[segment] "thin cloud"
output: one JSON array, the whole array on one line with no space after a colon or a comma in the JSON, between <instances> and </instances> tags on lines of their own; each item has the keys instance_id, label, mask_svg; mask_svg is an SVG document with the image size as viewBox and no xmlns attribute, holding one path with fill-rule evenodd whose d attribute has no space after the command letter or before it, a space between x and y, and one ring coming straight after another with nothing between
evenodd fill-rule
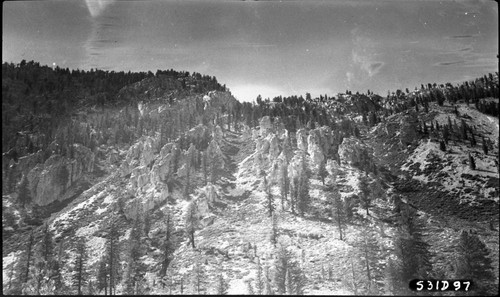
<instances>
[{"instance_id":1,"label":"thin cloud","mask_svg":"<svg viewBox=\"0 0 500 297\"><path fill-rule=\"evenodd\" d=\"M452 65L461 64L465 63L465 61L451 61L449 62L440 62L433 65L436 66L448 66Z\"/></svg>"}]
</instances>

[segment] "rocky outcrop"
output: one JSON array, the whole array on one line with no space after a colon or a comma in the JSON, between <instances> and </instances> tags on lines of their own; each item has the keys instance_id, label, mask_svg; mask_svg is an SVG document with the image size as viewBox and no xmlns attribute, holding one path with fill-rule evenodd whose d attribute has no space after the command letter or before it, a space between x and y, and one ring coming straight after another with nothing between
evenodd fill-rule
<instances>
[{"instance_id":1,"label":"rocky outcrop","mask_svg":"<svg viewBox=\"0 0 500 297\"><path fill-rule=\"evenodd\" d=\"M277 158L280 154L279 141L275 134L270 134L272 135L269 141L270 144L269 149L269 161L271 162Z\"/></svg>"},{"instance_id":2,"label":"rocky outcrop","mask_svg":"<svg viewBox=\"0 0 500 297\"><path fill-rule=\"evenodd\" d=\"M405 146L413 143L418 140L417 130L416 128L418 120L416 115L415 112L411 111L407 111L405 115L400 119L399 126L400 126L399 135L400 143Z\"/></svg>"},{"instance_id":3,"label":"rocky outcrop","mask_svg":"<svg viewBox=\"0 0 500 297\"><path fill-rule=\"evenodd\" d=\"M312 167L313 170L317 169L324 160L325 158L322 150L322 146L320 140L320 138L315 130L311 130L309 134L307 141L308 154L309 154L311 161Z\"/></svg>"},{"instance_id":4,"label":"rocky outcrop","mask_svg":"<svg viewBox=\"0 0 500 297\"><path fill-rule=\"evenodd\" d=\"M305 129L299 129L296 134L297 142L297 147L298 149L303 151L307 151L307 133Z\"/></svg>"},{"instance_id":5,"label":"rocky outcrop","mask_svg":"<svg viewBox=\"0 0 500 297\"><path fill-rule=\"evenodd\" d=\"M141 189L150 181L149 170L146 166L141 166L134 168L131 173L130 182L133 190L134 189Z\"/></svg>"},{"instance_id":6,"label":"rocky outcrop","mask_svg":"<svg viewBox=\"0 0 500 297\"><path fill-rule=\"evenodd\" d=\"M138 166L149 166L155 158L155 156L159 149L159 139L151 137L147 137L144 141L138 142L131 146L127 152L125 159L120 168L122 178L123 177L131 173L134 168Z\"/></svg>"},{"instance_id":7,"label":"rocky outcrop","mask_svg":"<svg viewBox=\"0 0 500 297\"><path fill-rule=\"evenodd\" d=\"M269 116L263 116L259 122L260 130L260 134L262 137L266 137L271 131L272 133L272 125L271 120Z\"/></svg>"},{"instance_id":8,"label":"rocky outcrop","mask_svg":"<svg viewBox=\"0 0 500 297\"><path fill-rule=\"evenodd\" d=\"M353 137L349 137L344 139L342 143L339 147L339 152L340 158L342 163L348 163L352 165L355 164L367 164L371 163L371 159L373 155L373 150L367 146L358 139Z\"/></svg>"},{"instance_id":9,"label":"rocky outcrop","mask_svg":"<svg viewBox=\"0 0 500 297\"><path fill-rule=\"evenodd\" d=\"M30 193L34 203L41 206L47 205L57 200L63 200L65 191L80 180L84 173L90 173L94 171L95 161L95 156L89 149L81 145L74 144L74 159L70 159L58 155L54 155L47 159L44 164L38 164L28 172L27 176L29 184Z\"/></svg>"}]
</instances>

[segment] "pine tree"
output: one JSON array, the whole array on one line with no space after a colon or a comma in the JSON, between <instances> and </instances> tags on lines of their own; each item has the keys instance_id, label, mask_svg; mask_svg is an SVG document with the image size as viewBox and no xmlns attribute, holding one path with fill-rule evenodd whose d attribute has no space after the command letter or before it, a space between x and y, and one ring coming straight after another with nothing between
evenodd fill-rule
<instances>
[{"instance_id":1,"label":"pine tree","mask_svg":"<svg viewBox=\"0 0 500 297\"><path fill-rule=\"evenodd\" d=\"M290 188L290 202L291 210L292 214L296 214L295 209L296 204L298 199L299 187L299 178L296 176L291 179Z\"/></svg>"},{"instance_id":2,"label":"pine tree","mask_svg":"<svg viewBox=\"0 0 500 297\"><path fill-rule=\"evenodd\" d=\"M405 285L399 273L399 269L397 265L393 259L389 258L387 264L385 271L384 284L384 294L389 295L399 296L403 295L408 292L405 290Z\"/></svg>"},{"instance_id":3,"label":"pine tree","mask_svg":"<svg viewBox=\"0 0 500 297\"><path fill-rule=\"evenodd\" d=\"M206 290L205 285L206 287L206 279L207 277L206 272L201 262L202 261L197 261L193 268L193 275L194 279L193 286L195 290L196 294L200 295L202 291Z\"/></svg>"},{"instance_id":4,"label":"pine tree","mask_svg":"<svg viewBox=\"0 0 500 297\"><path fill-rule=\"evenodd\" d=\"M228 285L222 274L219 274L217 279L216 294L219 295L227 295L228 293Z\"/></svg>"},{"instance_id":5,"label":"pine tree","mask_svg":"<svg viewBox=\"0 0 500 297\"><path fill-rule=\"evenodd\" d=\"M280 184L281 202L281 206L282 212L284 209L284 204L287 199L287 194L289 190L289 183L288 170L288 166L286 162L283 162L280 172Z\"/></svg>"},{"instance_id":6,"label":"pine tree","mask_svg":"<svg viewBox=\"0 0 500 297\"><path fill-rule=\"evenodd\" d=\"M274 264L275 272L273 282L278 294L282 295L286 293L286 274L288 269L290 268L291 256L290 252L284 246L280 246L277 252L277 257Z\"/></svg>"},{"instance_id":7,"label":"pine tree","mask_svg":"<svg viewBox=\"0 0 500 297\"><path fill-rule=\"evenodd\" d=\"M326 157L319 165L318 172L318 176L320 177L323 187L325 184L325 179L328 174L327 170L326 169Z\"/></svg>"},{"instance_id":8,"label":"pine tree","mask_svg":"<svg viewBox=\"0 0 500 297\"><path fill-rule=\"evenodd\" d=\"M445 143L449 143L448 142L450 135L450 130L449 132L450 126L446 125L444 125L443 130L443 138L445 142Z\"/></svg>"},{"instance_id":9,"label":"pine tree","mask_svg":"<svg viewBox=\"0 0 500 297\"><path fill-rule=\"evenodd\" d=\"M467 140L467 126L464 119L462 119L461 122L461 130L462 138L465 140Z\"/></svg>"},{"instance_id":10,"label":"pine tree","mask_svg":"<svg viewBox=\"0 0 500 297\"><path fill-rule=\"evenodd\" d=\"M272 286L269 272L269 268L267 265L264 269L265 275L265 287L264 294L267 295L274 295L274 290Z\"/></svg>"},{"instance_id":11,"label":"pine tree","mask_svg":"<svg viewBox=\"0 0 500 297\"><path fill-rule=\"evenodd\" d=\"M196 213L197 207L196 203L193 199L188 205L185 218L185 230L189 237L189 242L194 250L195 246L194 234L196 230L198 222L197 215Z\"/></svg>"},{"instance_id":12,"label":"pine tree","mask_svg":"<svg viewBox=\"0 0 500 297\"><path fill-rule=\"evenodd\" d=\"M52 236L47 224L45 224L43 231L43 236L37 251L36 252L35 261L36 281L35 279L36 287L36 293L39 294L43 286L47 286L52 278L53 270L54 266L56 262L54 258L53 250L54 246Z\"/></svg>"},{"instance_id":13,"label":"pine tree","mask_svg":"<svg viewBox=\"0 0 500 297\"><path fill-rule=\"evenodd\" d=\"M399 268L398 272L401 276L403 282L407 283L414 278L425 279L430 276L432 271L431 256L429 249L429 244L424 240L423 235L425 230L423 223L418 220L416 211L405 204L401 204L399 208L399 217L400 227L397 229L395 237L395 248L399 263Z\"/></svg>"},{"instance_id":14,"label":"pine tree","mask_svg":"<svg viewBox=\"0 0 500 297\"><path fill-rule=\"evenodd\" d=\"M440 150L442 151L446 151L446 146L444 141L442 140L440 140Z\"/></svg>"},{"instance_id":15,"label":"pine tree","mask_svg":"<svg viewBox=\"0 0 500 297\"><path fill-rule=\"evenodd\" d=\"M344 205L337 187L334 186L329 187L330 199L331 209L332 221L337 225L339 232L339 236L340 240L344 240L344 234L343 230L345 225L346 219L346 215L344 209Z\"/></svg>"},{"instance_id":16,"label":"pine tree","mask_svg":"<svg viewBox=\"0 0 500 297\"><path fill-rule=\"evenodd\" d=\"M249 295L255 295L255 291L254 291L251 279L249 279L245 281L247 285L248 296Z\"/></svg>"},{"instance_id":17,"label":"pine tree","mask_svg":"<svg viewBox=\"0 0 500 297\"><path fill-rule=\"evenodd\" d=\"M275 213L273 213L272 216L271 221L272 219L272 232L270 237L272 245L275 246L276 246L278 237L278 228L277 217Z\"/></svg>"},{"instance_id":18,"label":"pine tree","mask_svg":"<svg viewBox=\"0 0 500 297\"><path fill-rule=\"evenodd\" d=\"M495 276L493 272L492 261L490 258L490 253L488 249L478 236L463 230L461 233L456 246L456 261L455 278L460 279L468 279L474 281L474 294L483 296L488 295L495 295L497 288L495 284Z\"/></svg>"},{"instance_id":19,"label":"pine tree","mask_svg":"<svg viewBox=\"0 0 500 297\"><path fill-rule=\"evenodd\" d=\"M87 265L88 257L86 249L84 239L79 239L76 250L77 255L73 264L72 284L76 289L78 295L82 295L82 290L84 286L88 284L88 278Z\"/></svg>"},{"instance_id":20,"label":"pine tree","mask_svg":"<svg viewBox=\"0 0 500 297\"><path fill-rule=\"evenodd\" d=\"M24 208L26 204L29 204L32 200L28 186L28 181L27 176L23 174L18 190L18 200L22 208L23 207Z\"/></svg>"},{"instance_id":21,"label":"pine tree","mask_svg":"<svg viewBox=\"0 0 500 297\"><path fill-rule=\"evenodd\" d=\"M379 291L379 285L382 280L382 267L378 263L381 251L379 246L378 241L374 233L365 226L361 230L361 236L358 241L355 245L360 253L360 258L363 263L365 269L366 275L366 291L373 295L378 295Z\"/></svg>"},{"instance_id":22,"label":"pine tree","mask_svg":"<svg viewBox=\"0 0 500 297\"><path fill-rule=\"evenodd\" d=\"M469 166L471 170L475 170L476 168L475 160L474 159L470 153L469 154Z\"/></svg>"},{"instance_id":23,"label":"pine tree","mask_svg":"<svg viewBox=\"0 0 500 297\"><path fill-rule=\"evenodd\" d=\"M271 193L271 187L267 180L265 176L262 178L264 179L264 183L266 196L266 204L268 211L269 218L270 216L271 218L274 213L275 208L274 203L274 199L272 194Z\"/></svg>"},{"instance_id":24,"label":"pine tree","mask_svg":"<svg viewBox=\"0 0 500 297\"><path fill-rule=\"evenodd\" d=\"M99 260L99 263L97 275L97 289L98 289L100 293L104 288L104 292L106 296L107 295L108 283L108 275L107 271L108 271L107 263L107 259L104 257Z\"/></svg>"},{"instance_id":25,"label":"pine tree","mask_svg":"<svg viewBox=\"0 0 500 297\"><path fill-rule=\"evenodd\" d=\"M138 219L136 219L132 228L129 239L129 249L127 255L127 268L125 272L123 280L124 284L124 289L125 293L130 294L138 294L135 290L138 284L143 280L145 272L145 266L140 259L141 259L143 253L143 249L141 246L141 228L140 223Z\"/></svg>"},{"instance_id":26,"label":"pine tree","mask_svg":"<svg viewBox=\"0 0 500 297\"><path fill-rule=\"evenodd\" d=\"M369 208L371 204L371 203L370 191L368 181L366 176L361 176L359 179L358 187L359 187L361 194L360 192L361 203L365 209L367 213L368 217L369 215Z\"/></svg>"},{"instance_id":27,"label":"pine tree","mask_svg":"<svg viewBox=\"0 0 500 297\"><path fill-rule=\"evenodd\" d=\"M288 285L289 291L287 292L291 295L304 295L304 288L306 284L306 278L302 270L299 265L295 262L292 262L292 264L289 270L289 275L288 279L290 284Z\"/></svg>"},{"instance_id":28,"label":"pine tree","mask_svg":"<svg viewBox=\"0 0 500 297\"><path fill-rule=\"evenodd\" d=\"M489 154L488 153L488 147L485 139L483 136L482 141L482 148L485 155Z\"/></svg>"},{"instance_id":29,"label":"pine tree","mask_svg":"<svg viewBox=\"0 0 500 297\"><path fill-rule=\"evenodd\" d=\"M107 241L106 254L106 258L108 262L107 265L108 271L109 289L110 295L115 294L116 286L120 279L120 253L118 243L118 232L115 223L111 223L108 235Z\"/></svg>"},{"instance_id":30,"label":"pine tree","mask_svg":"<svg viewBox=\"0 0 500 297\"><path fill-rule=\"evenodd\" d=\"M163 254L163 258L162 265L160 271L160 275L161 277L165 276L166 273L169 265L172 260L172 254L174 250L173 245L173 241L172 236L174 227L173 226L173 220L172 215L170 211L168 211L166 215L166 236L164 241Z\"/></svg>"},{"instance_id":31,"label":"pine tree","mask_svg":"<svg viewBox=\"0 0 500 297\"><path fill-rule=\"evenodd\" d=\"M297 200L297 207L299 211L302 217L306 211L308 211L310 203L309 186L309 173L307 165L305 156L303 155L301 159L301 169L299 173Z\"/></svg>"},{"instance_id":32,"label":"pine tree","mask_svg":"<svg viewBox=\"0 0 500 297\"><path fill-rule=\"evenodd\" d=\"M30 279L30 274L31 266L33 263L34 236L33 231L32 230L29 236L25 251L20 257L17 263L17 278L15 278L19 280L18 290L21 291L21 287L25 285Z\"/></svg>"},{"instance_id":33,"label":"pine tree","mask_svg":"<svg viewBox=\"0 0 500 297\"><path fill-rule=\"evenodd\" d=\"M257 266L256 281L255 285L256 289L256 293L261 296L264 292L265 288L265 283L262 266L261 267L260 259L261 258L257 257Z\"/></svg>"}]
</instances>

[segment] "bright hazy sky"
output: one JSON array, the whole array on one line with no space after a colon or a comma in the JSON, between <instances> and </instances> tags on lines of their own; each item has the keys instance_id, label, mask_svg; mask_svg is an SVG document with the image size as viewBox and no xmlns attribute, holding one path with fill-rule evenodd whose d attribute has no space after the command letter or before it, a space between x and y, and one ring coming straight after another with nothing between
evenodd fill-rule
<instances>
[{"instance_id":1,"label":"bright hazy sky","mask_svg":"<svg viewBox=\"0 0 500 297\"><path fill-rule=\"evenodd\" d=\"M37 61L44 65L58 65L64 68L143 71L172 68L216 76L239 100L254 100L259 93L265 98L278 95L333 94L347 90L365 92L369 89L383 95L398 88L413 88L423 83L455 83L498 71L498 5L493 1L257 1L149 1L59 0L55 1L29 1L3 2L3 24L2 61L18 63L23 59Z\"/></svg>"}]
</instances>

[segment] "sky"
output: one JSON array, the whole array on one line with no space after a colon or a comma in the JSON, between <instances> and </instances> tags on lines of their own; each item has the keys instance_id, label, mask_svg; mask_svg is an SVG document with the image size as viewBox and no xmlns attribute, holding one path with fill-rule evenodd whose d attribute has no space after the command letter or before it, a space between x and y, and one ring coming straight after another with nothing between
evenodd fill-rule
<instances>
[{"instance_id":1,"label":"sky","mask_svg":"<svg viewBox=\"0 0 500 297\"><path fill-rule=\"evenodd\" d=\"M226 85L238 100L253 101L259 93L264 98L277 96L302 95L308 92L315 96L322 94L332 95L347 90L363 92L370 90L383 96L390 90L413 88L428 83L459 83L498 70L498 7L496 2L487 0L427 1L420 0L390 1L199 1L158 1L55 0L49 1L21 1L3 2L2 62L17 63L24 59L71 69L96 69L120 71L152 71L168 69L182 70L216 76L219 82Z\"/></svg>"}]
</instances>

